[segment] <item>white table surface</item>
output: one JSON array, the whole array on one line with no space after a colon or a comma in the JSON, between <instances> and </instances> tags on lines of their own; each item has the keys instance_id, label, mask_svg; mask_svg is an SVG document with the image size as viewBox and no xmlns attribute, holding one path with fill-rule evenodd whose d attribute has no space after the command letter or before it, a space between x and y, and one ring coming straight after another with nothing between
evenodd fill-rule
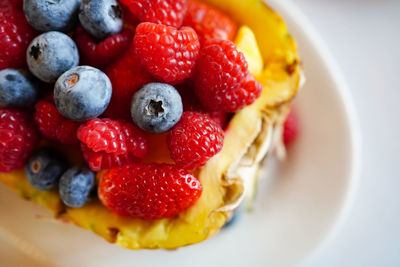
<instances>
[{"instance_id":1,"label":"white table surface","mask_svg":"<svg viewBox=\"0 0 400 267\"><path fill-rule=\"evenodd\" d=\"M336 236L315 255L305 262L303 266L364 266L400 266L400 109L400 0L294 0L318 31L342 69L349 84L357 110L363 137L362 144L362 167L360 181L352 211Z\"/></svg>"}]
</instances>

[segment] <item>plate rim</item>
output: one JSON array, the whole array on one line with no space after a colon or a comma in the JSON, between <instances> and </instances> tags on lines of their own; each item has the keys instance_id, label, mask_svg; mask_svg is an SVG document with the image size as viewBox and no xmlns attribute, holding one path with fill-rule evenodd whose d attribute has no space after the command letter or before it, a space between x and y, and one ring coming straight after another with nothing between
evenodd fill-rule
<instances>
[{"instance_id":1,"label":"plate rim","mask_svg":"<svg viewBox=\"0 0 400 267\"><path fill-rule=\"evenodd\" d=\"M336 90L343 106L351 144L350 154L349 177L346 190L342 200L338 214L332 223L331 227L325 235L305 257L298 263L304 263L317 256L323 249L327 247L340 232L346 221L353 207L359 186L361 169L362 153L362 138L361 129L359 123L358 115L350 88L344 74L327 45L311 22L302 11L300 7L291 0L262 0L266 3L277 9L278 13L284 18L286 24L288 20L287 17L298 25L302 35L306 38L307 42L312 44L317 54L325 59L320 61L328 71L334 81Z\"/></svg>"}]
</instances>

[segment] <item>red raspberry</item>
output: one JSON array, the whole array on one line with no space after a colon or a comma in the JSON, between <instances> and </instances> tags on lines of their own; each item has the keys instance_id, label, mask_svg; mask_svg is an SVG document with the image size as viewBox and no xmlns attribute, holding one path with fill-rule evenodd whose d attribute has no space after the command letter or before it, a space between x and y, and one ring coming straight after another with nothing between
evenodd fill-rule
<instances>
[{"instance_id":1,"label":"red raspberry","mask_svg":"<svg viewBox=\"0 0 400 267\"><path fill-rule=\"evenodd\" d=\"M195 66L195 63L199 53L200 45L196 32L192 28L184 27L179 30L175 28L152 23L140 23L136 29L136 33L134 40L136 51L142 63L153 76L168 83L176 84L191 76Z\"/></svg>"},{"instance_id":2,"label":"red raspberry","mask_svg":"<svg viewBox=\"0 0 400 267\"><path fill-rule=\"evenodd\" d=\"M65 144L75 145L79 143L76 134L78 129L80 125L80 123L73 121L65 119L64 119L57 129L56 133L57 139L60 143Z\"/></svg>"},{"instance_id":3,"label":"red raspberry","mask_svg":"<svg viewBox=\"0 0 400 267\"><path fill-rule=\"evenodd\" d=\"M223 129L224 129L227 124L228 120L228 115L226 112L216 111L210 111L212 112L207 112L205 113L209 118L213 120Z\"/></svg>"},{"instance_id":4,"label":"red raspberry","mask_svg":"<svg viewBox=\"0 0 400 267\"><path fill-rule=\"evenodd\" d=\"M52 102L51 98L47 98L39 101L35 106L35 110L34 119L39 130L44 136L53 140L59 141L60 143L74 145L79 143L76 134L78 128L80 123L69 120L63 117Z\"/></svg>"},{"instance_id":5,"label":"red raspberry","mask_svg":"<svg viewBox=\"0 0 400 267\"><path fill-rule=\"evenodd\" d=\"M203 166L206 162L220 151L223 145L224 133L221 127L214 121L207 116L198 112L184 112L180 120L169 133L167 141L171 157L176 163L178 165L187 169L191 169Z\"/></svg>"},{"instance_id":6,"label":"red raspberry","mask_svg":"<svg viewBox=\"0 0 400 267\"><path fill-rule=\"evenodd\" d=\"M166 25L168 26L179 27L181 26L187 9L187 0L121 0L122 3L127 6L132 13L136 15L139 20L143 22L149 22Z\"/></svg>"},{"instance_id":7,"label":"red raspberry","mask_svg":"<svg viewBox=\"0 0 400 267\"><path fill-rule=\"evenodd\" d=\"M0 172L8 172L20 168L24 166L28 157L33 150L38 140L38 136L33 123L29 115L21 111L10 109L0 109Z\"/></svg>"},{"instance_id":8,"label":"red raspberry","mask_svg":"<svg viewBox=\"0 0 400 267\"><path fill-rule=\"evenodd\" d=\"M0 3L0 8L5 7L13 6L13 7L17 9L22 10L23 4L23 0L1 0Z\"/></svg>"},{"instance_id":9,"label":"red raspberry","mask_svg":"<svg viewBox=\"0 0 400 267\"><path fill-rule=\"evenodd\" d=\"M109 169L115 167L123 166L124 165L133 163L137 161L137 157L136 157L131 153L122 154L118 155L113 153L99 152L95 152L89 148L85 144L81 144L81 149L85 160L93 171L99 171L103 169Z\"/></svg>"},{"instance_id":10,"label":"red raspberry","mask_svg":"<svg viewBox=\"0 0 400 267\"><path fill-rule=\"evenodd\" d=\"M116 121L108 119L92 119L80 127L77 134L78 138L83 144L82 148L85 158L88 162L90 167L96 171L102 168L108 168L122 165L123 164L131 163L133 159L146 157L147 151L147 141L143 132L137 127L131 123L121 120Z\"/></svg>"},{"instance_id":11,"label":"red raspberry","mask_svg":"<svg viewBox=\"0 0 400 267\"><path fill-rule=\"evenodd\" d=\"M110 153L123 154L127 153L127 145L125 141L123 136L120 122L107 119L92 119L85 124L80 127L78 131L78 138L91 149L96 152L105 151L103 152Z\"/></svg>"},{"instance_id":12,"label":"red raspberry","mask_svg":"<svg viewBox=\"0 0 400 267\"><path fill-rule=\"evenodd\" d=\"M137 218L145 220L155 220L174 216L192 206L200 196L202 192L202 187L199 181L190 173L173 165L163 164L141 164L134 164L108 170L103 176L99 184L99 198L105 206L120 216Z\"/></svg>"},{"instance_id":13,"label":"red raspberry","mask_svg":"<svg viewBox=\"0 0 400 267\"><path fill-rule=\"evenodd\" d=\"M125 6L120 0L120 6L121 8L124 25L124 27L130 29L134 31L136 27L140 22L136 16L131 12L127 6Z\"/></svg>"},{"instance_id":14,"label":"red raspberry","mask_svg":"<svg viewBox=\"0 0 400 267\"><path fill-rule=\"evenodd\" d=\"M26 20L23 11L14 7L1 5L0 10L0 70L7 68L19 68L26 65L26 50L31 40L35 37L35 33Z\"/></svg>"},{"instance_id":15,"label":"red raspberry","mask_svg":"<svg viewBox=\"0 0 400 267\"><path fill-rule=\"evenodd\" d=\"M135 53L132 45L127 52L119 59L106 69L106 73L110 79L113 87L113 91L110 103L107 109L104 113L107 117L118 119L120 118L131 119L130 111L131 101L134 93L144 85L153 81L151 76L140 63Z\"/></svg>"},{"instance_id":16,"label":"red raspberry","mask_svg":"<svg viewBox=\"0 0 400 267\"><path fill-rule=\"evenodd\" d=\"M53 104L43 100L40 100L35 106L35 110L34 119L39 130L45 137L55 140L57 139L56 130L59 126L62 123L63 119L62 115L58 112L57 108Z\"/></svg>"},{"instance_id":17,"label":"red raspberry","mask_svg":"<svg viewBox=\"0 0 400 267\"><path fill-rule=\"evenodd\" d=\"M248 73L245 80L237 90L233 92L227 93L226 98L229 103L229 107L228 109L232 111L236 111L245 106L251 105L257 98L261 96L262 90L262 85L255 80L254 76Z\"/></svg>"},{"instance_id":18,"label":"red raspberry","mask_svg":"<svg viewBox=\"0 0 400 267\"><path fill-rule=\"evenodd\" d=\"M218 39L231 40L234 38L237 28L237 24L225 14L222 12L209 5L195 1L188 1L188 10L183 23L184 26L190 26L195 30L199 37L200 42L203 44L206 40L213 39Z\"/></svg>"},{"instance_id":19,"label":"red raspberry","mask_svg":"<svg viewBox=\"0 0 400 267\"><path fill-rule=\"evenodd\" d=\"M291 144L297 139L299 132L299 124L297 115L294 111L293 108L288 115L284 124L283 137L283 141L286 146L290 145Z\"/></svg>"},{"instance_id":20,"label":"red raspberry","mask_svg":"<svg viewBox=\"0 0 400 267\"><path fill-rule=\"evenodd\" d=\"M77 45L80 52L81 60L81 64L93 66L100 68L110 64L122 55L128 48L133 38L133 34L129 29L125 29L120 33L111 36L100 42L96 42L85 29L80 25L75 32L75 40Z\"/></svg>"},{"instance_id":21,"label":"red raspberry","mask_svg":"<svg viewBox=\"0 0 400 267\"><path fill-rule=\"evenodd\" d=\"M206 42L200 51L199 59L197 63L195 79L196 83L195 90L200 101L205 108L210 111L217 111L234 112L246 105L253 103L255 99L261 95L262 86L248 73L248 66L243 54L237 50L235 45L231 41L225 40L219 40L215 39Z\"/></svg>"},{"instance_id":22,"label":"red raspberry","mask_svg":"<svg viewBox=\"0 0 400 267\"><path fill-rule=\"evenodd\" d=\"M211 112L204 111L197 98L189 83L185 83L185 84L178 86L178 90L181 96L183 105L184 111L194 111L202 113L204 113L220 125L222 129L224 129L228 121L228 115L226 112L220 111L209 111Z\"/></svg>"}]
</instances>

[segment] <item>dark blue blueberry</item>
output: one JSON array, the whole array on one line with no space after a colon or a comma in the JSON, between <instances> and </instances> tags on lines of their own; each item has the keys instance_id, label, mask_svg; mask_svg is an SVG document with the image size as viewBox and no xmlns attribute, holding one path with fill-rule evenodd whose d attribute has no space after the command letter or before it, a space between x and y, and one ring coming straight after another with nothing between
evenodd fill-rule
<instances>
[{"instance_id":1,"label":"dark blue blueberry","mask_svg":"<svg viewBox=\"0 0 400 267\"><path fill-rule=\"evenodd\" d=\"M29 159L25 169L26 176L31 185L37 189L43 191L52 189L57 187L59 179L64 172L67 168L67 162L63 155L57 151L51 148L42 148L32 155Z\"/></svg>"},{"instance_id":2,"label":"dark blue blueberry","mask_svg":"<svg viewBox=\"0 0 400 267\"><path fill-rule=\"evenodd\" d=\"M102 114L105 110L110 102L112 91L111 83L108 77L101 71L95 68L88 66L79 66L68 71L61 76L57 81L55 85L54 94L55 103L58 109L63 116L71 120L78 121L83 121L95 118Z\"/></svg>"},{"instance_id":3,"label":"dark blue blueberry","mask_svg":"<svg viewBox=\"0 0 400 267\"><path fill-rule=\"evenodd\" d=\"M28 66L31 72L42 81L50 83L55 82L60 75L79 64L79 57L78 50L73 40L68 36L60 32L52 31L39 35L32 41L27 50L27 60Z\"/></svg>"},{"instance_id":4,"label":"dark blue blueberry","mask_svg":"<svg viewBox=\"0 0 400 267\"><path fill-rule=\"evenodd\" d=\"M116 0L83 0L80 7L79 18L82 25L90 34L99 39L103 39L111 35L119 33L123 27L122 14L121 10Z\"/></svg>"},{"instance_id":5,"label":"dark blue blueberry","mask_svg":"<svg viewBox=\"0 0 400 267\"><path fill-rule=\"evenodd\" d=\"M78 19L79 5L80 7L81 0L24 0L23 5L25 16L30 25L36 29L45 32L54 30L66 32L72 29L72 28L76 23Z\"/></svg>"},{"instance_id":6,"label":"dark blue blueberry","mask_svg":"<svg viewBox=\"0 0 400 267\"><path fill-rule=\"evenodd\" d=\"M61 198L65 205L76 208L84 206L88 202L90 194L95 184L95 174L89 168L82 166L76 166L69 169L64 173L60 179L59 186L59 191Z\"/></svg>"},{"instance_id":7,"label":"dark blue blueberry","mask_svg":"<svg viewBox=\"0 0 400 267\"><path fill-rule=\"evenodd\" d=\"M163 83L149 83L136 92L132 100L131 109L131 115L134 122L142 129L148 132L157 134L165 132L171 129L180 119L183 111L182 100L177 90L171 85Z\"/></svg>"},{"instance_id":8,"label":"dark blue blueberry","mask_svg":"<svg viewBox=\"0 0 400 267\"><path fill-rule=\"evenodd\" d=\"M29 74L28 72L22 70L10 69L4 69L0 71L0 106L7 107L14 107L18 108L31 106L35 103L38 98L39 93L36 86L35 82Z\"/></svg>"}]
</instances>

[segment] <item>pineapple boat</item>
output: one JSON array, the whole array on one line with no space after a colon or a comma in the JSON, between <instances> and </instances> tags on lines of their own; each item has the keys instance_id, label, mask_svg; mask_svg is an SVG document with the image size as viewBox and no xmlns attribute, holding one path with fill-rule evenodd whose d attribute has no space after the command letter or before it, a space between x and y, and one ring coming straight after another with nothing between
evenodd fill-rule
<instances>
[{"instance_id":1,"label":"pineapple boat","mask_svg":"<svg viewBox=\"0 0 400 267\"><path fill-rule=\"evenodd\" d=\"M110 242L129 249L154 249L159 248L172 249L200 242L214 235L225 225L242 201L253 194L254 186L258 178L258 172L265 157L270 156L273 151L282 149L282 131L284 122L290 110L290 103L299 88L302 71L294 40L288 31L282 18L263 2L259 0L201 0L205 3L215 7L235 21L239 26L234 41L239 51L243 52L248 64L249 71L263 87L261 96L252 104L237 111L230 120L226 128L222 150L208 161L204 166L194 170L194 175L202 184L202 194L192 206L173 217L151 220L123 217L113 213L96 198L80 208L70 208L64 204L57 190L39 191L30 184L23 169L15 170L8 173L0 173L0 181L14 190L25 199L33 201L50 210L57 219L74 223L78 226L92 231ZM169 156L165 156L166 146L159 146L160 140L164 140L166 136L158 135L149 139L149 153L144 160L156 162L170 161ZM62 146L64 151L72 158L79 162L80 157L74 149ZM105 172L99 171L96 180L101 181Z\"/></svg>"}]
</instances>

